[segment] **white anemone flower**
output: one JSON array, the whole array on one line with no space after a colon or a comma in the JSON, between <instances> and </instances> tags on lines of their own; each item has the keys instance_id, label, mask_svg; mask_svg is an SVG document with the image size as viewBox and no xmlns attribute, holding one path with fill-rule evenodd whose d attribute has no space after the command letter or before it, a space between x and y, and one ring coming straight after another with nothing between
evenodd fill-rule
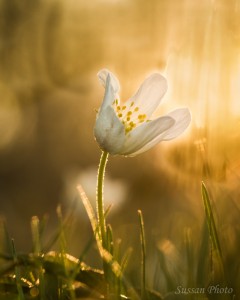
<instances>
[{"instance_id":1,"label":"white anemone flower","mask_svg":"<svg viewBox=\"0 0 240 300\"><path fill-rule=\"evenodd\" d=\"M120 85L118 80L111 72L106 69L102 69L98 74L98 78L105 89L105 93L102 104L97 114L96 122L94 130L94 134L97 142L102 150L114 155L134 156L146 151L162 141L166 141L174 139L184 132L191 122L191 115L188 108L179 108L165 115L152 120L150 118L159 105L163 97L167 90L167 81L161 74L155 73L146 78L136 93L128 100L125 103L121 104L119 96Z\"/></svg>"}]
</instances>

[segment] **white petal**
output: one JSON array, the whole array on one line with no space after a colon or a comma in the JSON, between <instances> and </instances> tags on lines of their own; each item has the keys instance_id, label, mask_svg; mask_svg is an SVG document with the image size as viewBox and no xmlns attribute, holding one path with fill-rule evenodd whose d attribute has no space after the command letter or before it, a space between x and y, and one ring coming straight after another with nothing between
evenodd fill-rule
<instances>
[{"instance_id":1,"label":"white petal","mask_svg":"<svg viewBox=\"0 0 240 300\"><path fill-rule=\"evenodd\" d=\"M108 74L106 81L105 90L105 92L102 104L100 110L100 111L105 109L107 106L111 106L113 102L116 98L116 96L113 89L113 88L111 84L110 77Z\"/></svg>"},{"instance_id":2,"label":"white petal","mask_svg":"<svg viewBox=\"0 0 240 300\"><path fill-rule=\"evenodd\" d=\"M136 105L140 109L142 113L146 114L149 119L160 103L162 98L166 92L167 90L167 81L161 74L155 73L151 75L142 83L142 84L134 96L129 99L126 103L126 105L130 105L133 101L135 103L134 108Z\"/></svg>"},{"instance_id":3,"label":"white petal","mask_svg":"<svg viewBox=\"0 0 240 300\"><path fill-rule=\"evenodd\" d=\"M143 147L137 151L130 156L134 156L144 152L150 149L154 146L162 141L164 141L176 138L179 135L184 132L185 129L187 128L191 121L191 115L188 109L184 108L180 109L175 110L168 114L168 116L170 116L175 119L175 122L172 127L169 128L169 129L152 140Z\"/></svg>"},{"instance_id":4,"label":"white petal","mask_svg":"<svg viewBox=\"0 0 240 300\"><path fill-rule=\"evenodd\" d=\"M129 133L126 137L125 143L121 154L126 155L131 155L143 148L144 146L160 135L168 129L175 123L174 119L168 116L163 116L165 117L160 117L152 121L143 123L143 124L137 127Z\"/></svg>"},{"instance_id":5,"label":"white petal","mask_svg":"<svg viewBox=\"0 0 240 300\"><path fill-rule=\"evenodd\" d=\"M108 70L107 69L103 69L99 71L97 75L98 75L99 80L104 87L106 88L107 77L109 76L110 78L110 83L112 87L115 94L117 94L118 93L120 89L120 85L118 80L116 76Z\"/></svg>"},{"instance_id":6,"label":"white petal","mask_svg":"<svg viewBox=\"0 0 240 300\"><path fill-rule=\"evenodd\" d=\"M173 111L166 115L171 117L175 120L175 124L170 129L165 132L163 136L163 140L165 141L173 139L177 137L185 131L189 125L191 121L191 114L188 108L181 108Z\"/></svg>"},{"instance_id":7,"label":"white petal","mask_svg":"<svg viewBox=\"0 0 240 300\"><path fill-rule=\"evenodd\" d=\"M106 108L100 110L100 111L97 117L94 130L94 134L97 141L101 149L108 152L113 155L116 154L120 153L124 143L125 135L125 129L123 124L121 123L114 110L111 106L107 106Z\"/></svg>"}]
</instances>

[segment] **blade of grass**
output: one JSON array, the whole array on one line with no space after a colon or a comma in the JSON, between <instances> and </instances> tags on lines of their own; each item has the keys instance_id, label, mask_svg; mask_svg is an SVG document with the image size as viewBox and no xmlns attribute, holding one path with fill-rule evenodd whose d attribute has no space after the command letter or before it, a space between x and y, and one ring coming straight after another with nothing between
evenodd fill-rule
<instances>
[{"instance_id":1,"label":"blade of grass","mask_svg":"<svg viewBox=\"0 0 240 300\"><path fill-rule=\"evenodd\" d=\"M59 225L59 229L60 235L59 234L60 250L61 254L62 252L62 256L64 259L64 255L67 251L67 244L65 234L65 226L63 217L62 212L62 210L60 204L57 208L57 213Z\"/></svg>"},{"instance_id":2,"label":"blade of grass","mask_svg":"<svg viewBox=\"0 0 240 300\"><path fill-rule=\"evenodd\" d=\"M41 251L40 235L39 232L39 220L37 216L33 216L31 222L32 239L33 241L33 250L34 254L39 255Z\"/></svg>"},{"instance_id":3,"label":"blade of grass","mask_svg":"<svg viewBox=\"0 0 240 300\"><path fill-rule=\"evenodd\" d=\"M141 250L142 257L141 260L141 293L142 299L145 299L146 297L146 249L145 234L144 223L142 214L141 210L138 210L139 221L140 227L140 232Z\"/></svg>"},{"instance_id":4,"label":"blade of grass","mask_svg":"<svg viewBox=\"0 0 240 300\"><path fill-rule=\"evenodd\" d=\"M222 252L220 244L215 222L211 203L207 189L204 183L202 181L202 197L204 205L206 218L210 235L210 236L212 240L214 251L215 249L218 254L218 255L222 263Z\"/></svg>"},{"instance_id":5,"label":"blade of grass","mask_svg":"<svg viewBox=\"0 0 240 300\"><path fill-rule=\"evenodd\" d=\"M216 258L219 265L220 271L223 279L225 282L225 276L223 259L221 245L220 246L219 238L213 212L211 201L206 187L204 183L202 181L202 197L204 205L206 219L208 227L210 237L212 244L212 248L214 252L215 255L216 253Z\"/></svg>"},{"instance_id":6,"label":"blade of grass","mask_svg":"<svg viewBox=\"0 0 240 300\"><path fill-rule=\"evenodd\" d=\"M122 258L121 265L122 272L124 272L127 267L129 261L132 254L133 250L132 248L128 248Z\"/></svg>"},{"instance_id":7,"label":"blade of grass","mask_svg":"<svg viewBox=\"0 0 240 300\"><path fill-rule=\"evenodd\" d=\"M64 218L63 218L61 206L59 205L57 208L57 214L59 223L60 241L61 264L62 264L64 271L65 275L66 273L68 290L69 291L71 300L75 300L76 299L75 294L73 282L73 278L72 277L68 271L68 269L66 266L66 262L65 258L67 254L67 243L65 233L65 229ZM59 284L61 288L59 289L61 293L60 299L64 299L64 295L63 284Z\"/></svg>"},{"instance_id":8,"label":"blade of grass","mask_svg":"<svg viewBox=\"0 0 240 300\"><path fill-rule=\"evenodd\" d=\"M12 253L14 261L15 262L16 262L15 272L16 278L16 282L18 294L19 300L25 300L25 299L21 283L21 277L19 267L17 265L17 255L15 246L14 241L12 238Z\"/></svg>"},{"instance_id":9,"label":"blade of grass","mask_svg":"<svg viewBox=\"0 0 240 300\"><path fill-rule=\"evenodd\" d=\"M113 239L113 232L110 224L108 224L107 227L107 250L113 255L114 250Z\"/></svg>"},{"instance_id":10,"label":"blade of grass","mask_svg":"<svg viewBox=\"0 0 240 300\"><path fill-rule=\"evenodd\" d=\"M98 228L97 219L95 215L94 211L91 204L86 195L82 187L83 186L78 185L77 188L78 191L83 204L85 208L89 219L94 233L97 233L98 230L96 229ZM99 239L97 238L96 238L97 240Z\"/></svg>"},{"instance_id":11,"label":"blade of grass","mask_svg":"<svg viewBox=\"0 0 240 300\"><path fill-rule=\"evenodd\" d=\"M111 227L109 223L106 227L106 249L115 259L114 254L113 235L113 232ZM109 281L109 288L111 288L111 293L115 293L115 292L117 289L117 283L119 278L116 278L114 274L111 269L112 268L107 268L104 270L108 273L106 274L107 280L108 283Z\"/></svg>"},{"instance_id":12,"label":"blade of grass","mask_svg":"<svg viewBox=\"0 0 240 300\"><path fill-rule=\"evenodd\" d=\"M58 227L58 229L52 236L45 244L46 245L42 245L42 252L46 253L47 252L51 250L54 245L55 244L59 241L61 234L61 229L60 227L60 231ZM63 220L62 221L62 227L64 227L65 228L71 221L72 220L75 207L74 203L70 211L65 215ZM40 236L42 236L42 233L44 229L47 220L46 216L40 227Z\"/></svg>"},{"instance_id":13,"label":"blade of grass","mask_svg":"<svg viewBox=\"0 0 240 300\"><path fill-rule=\"evenodd\" d=\"M41 255L42 247L41 248L40 233L40 224L39 219L37 216L33 216L31 220L31 226L33 245L33 251L36 256L36 257ZM37 266L38 264L39 274L39 288L40 296L44 299L46 293L45 288L45 284L44 271L42 265L41 260L36 260Z\"/></svg>"},{"instance_id":14,"label":"blade of grass","mask_svg":"<svg viewBox=\"0 0 240 300\"><path fill-rule=\"evenodd\" d=\"M1 252L8 253L12 256L12 242L8 232L5 220L1 218L0 221L0 227L2 232L1 235Z\"/></svg>"}]
</instances>

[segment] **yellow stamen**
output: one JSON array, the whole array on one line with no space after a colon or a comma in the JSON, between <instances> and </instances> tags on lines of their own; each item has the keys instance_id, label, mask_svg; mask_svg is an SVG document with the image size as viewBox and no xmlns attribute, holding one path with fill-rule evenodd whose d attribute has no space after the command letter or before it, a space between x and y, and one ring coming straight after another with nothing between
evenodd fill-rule
<instances>
[{"instance_id":1,"label":"yellow stamen","mask_svg":"<svg viewBox=\"0 0 240 300\"><path fill-rule=\"evenodd\" d=\"M146 122L148 122L146 114L137 114L137 112L141 112L139 107L135 107L135 102L133 101L129 104L131 105L125 105L121 106L118 99L115 99L113 102L114 108L118 117L120 118L120 120L124 126L125 128L125 134L127 134L131 131L141 123ZM132 106L132 110L131 108Z\"/></svg>"},{"instance_id":2,"label":"yellow stamen","mask_svg":"<svg viewBox=\"0 0 240 300\"><path fill-rule=\"evenodd\" d=\"M140 120L144 120L146 118L146 114L141 114L139 115L138 116L139 121Z\"/></svg>"}]
</instances>

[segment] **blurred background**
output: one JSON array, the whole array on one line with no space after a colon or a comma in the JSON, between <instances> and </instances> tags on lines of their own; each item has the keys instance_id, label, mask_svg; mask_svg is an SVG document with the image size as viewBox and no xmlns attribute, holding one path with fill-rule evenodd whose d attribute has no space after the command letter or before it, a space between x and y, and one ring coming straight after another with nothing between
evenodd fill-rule
<instances>
[{"instance_id":1,"label":"blurred background","mask_svg":"<svg viewBox=\"0 0 240 300\"><path fill-rule=\"evenodd\" d=\"M64 213L72 213L68 244L70 254L79 255L87 242L91 231L88 220L76 191L76 184L82 184L90 200L94 203L96 173L100 152L92 134L97 110L101 103L104 91L95 74L102 68L108 68L118 76L121 84L121 100L126 100L135 92L143 79L155 70L167 76L170 88L156 115L164 114L177 107L188 106L192 113L192 124L185 134L175 141L161 144L148 152L134 158L111 157L107 167L106 202L114 204L109 216L116 238L121 238L125 247L139 244L139 232L137 209L142 209L146 225L149 260L155 260L151 253L156 245L168 251L168 241L172 241L178 246L187 227L195 232L196 239L201 226L203 211L200 189L202 179L208 185L217 210L222 232L228 247L234 247L234 233L232 226L239 228L240 122L240 0L149 0L94 0L90 1L76 0L0 0L0 210L1 219L6 221L9 235L15 238L17 251L31 251L31 216L48 217L47 236L57 228L56 208L61 203ZM158 241L164 241L161 247Z\"/></svg>"}]
</instances>

